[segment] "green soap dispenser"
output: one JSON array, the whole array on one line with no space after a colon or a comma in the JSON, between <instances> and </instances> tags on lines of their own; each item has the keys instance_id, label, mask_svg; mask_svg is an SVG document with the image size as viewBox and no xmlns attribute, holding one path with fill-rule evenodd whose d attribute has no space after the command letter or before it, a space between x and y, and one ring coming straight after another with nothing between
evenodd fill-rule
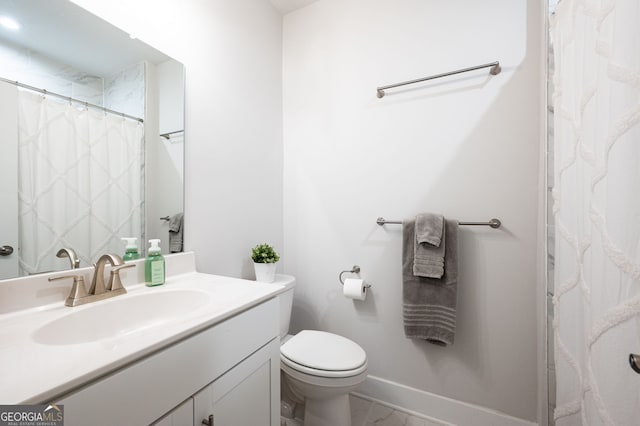
<instances>
[{"instance_id":1,"label":"green soap dispenser","mask_svg":"<svg viewBox=\"0 0 640 426\"><path fill-rule=\"evenodd\" d=\"M123 260L126 261L138 259L140 258L137 245L137 238L133 237L125 237L120 239L126 242L125 255L124 253Z\"/></svg>"},{"instance_id":2,"label":"green soap dispenser","mask_svg":"<svg viewBox=\"0 0 640 426\"><path fill-rule=\"evenodd\" d=\"M165 261L159 246L160 240L158 239L149 239L150 246L148 251L148 255L145 261L145 282L147 286L155 286L164 284L165 280Z\"/></svg>"}]
</instances>

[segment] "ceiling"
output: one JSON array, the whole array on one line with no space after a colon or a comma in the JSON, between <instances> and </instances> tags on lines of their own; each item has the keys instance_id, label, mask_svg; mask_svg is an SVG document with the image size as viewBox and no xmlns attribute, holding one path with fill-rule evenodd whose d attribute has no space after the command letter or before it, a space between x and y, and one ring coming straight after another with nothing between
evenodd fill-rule
<instances>
[{"instance_id":1,"label":"ceiling","mask_svg":"<svg viewBox=\"0 0 640 426\"><path fill-rule=\"evenodd\" d=\"M270 0L274 7L280 11L283 15L304 7L319 0Z\"/></svg>"},{"instance_id":2,"label":"ceiling","mask_svg":"<svg viewBox=\"0 0 640 426\"><path fill-rule=\"evenodd\" d=\"M126 33L67 0L0 0L0 15L10 16L21 24L21 28L13 32L0 26L0 39L29 49L42 54L54 60L90 74L103 77L112 75L133 64L146 60L155 63L162 63L170 58L140 41L131 38Z\"/></svg>"},{"instance_id":3,"label":"ceiling","mask_svg":"<svg viewBox=\"0 0 640 426\"><path fill-rule=\"evenodd\" d=\"M170 58L140 41L129 37L126 33L67 0L0 0L0 15L10 16L21 24L21 30L11 31L0 26L0 40L24 47L44 55L54 60L90 74L103 77L112 75L133 64L146 60L158 64ZM270 0L274 7L280 11L283 15L304 7L319 0Z\"/></svg>"}]
</instances>

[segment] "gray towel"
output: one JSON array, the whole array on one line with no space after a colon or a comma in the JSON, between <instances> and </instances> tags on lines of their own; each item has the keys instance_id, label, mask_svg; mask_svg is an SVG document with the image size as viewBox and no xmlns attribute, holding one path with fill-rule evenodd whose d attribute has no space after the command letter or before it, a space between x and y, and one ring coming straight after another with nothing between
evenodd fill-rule
<instances>
[{"instance_id":1,"label":"gray towel","mask_svg":"<svg viewBox=\"0 0 640 426\"><path fill-rule=\"evenodd\" d=\"M403 223L403 251L402 255L403 295L403 312L405 337L425 339L431 343L443 346L453 344L456 325L457 271L457 263L458 259L457 244L458 222L450 220L445 220L445 231L447 238L445 257L445 269L443 277L439 279L421 277L413 275L413 258L415 239L415 221L406 219Z\"/></svg>"},{"instance_id":2,"label":"gray towel","mask_svg":"<svg viewBox=\"0 0 640 426\"><path fill-rule=\"evenodd\" d=\"M442 214L422 213L415 216L415 232L417 243L427 243L438 248L441 242L444 228L444 218Z\"/></svg>"},{"instance_id":3,"label":"gray towel","mask_svg":"<svg viewBox=\"0 0 640 426\"><path fill-rule=\"evenodd\" d=\"M169 222L169 249L170 253L178 253L183 251L183 213L178 213L170 217Z\"/></svg>"},{"instance_id":4,"label":"gray towel","mask_svg":"<svg viewBox=\"0 0 640 426\"><path fill-rule=\"evenodd\" d=\"M415 222L415 242L413 252L414 257L413 270L413 274L417 276L431 278L442 278L444 274L445 264L446 230L444 226L444 216L436 214L425 213L416 215Z\"/></svg>"}]
</instances>

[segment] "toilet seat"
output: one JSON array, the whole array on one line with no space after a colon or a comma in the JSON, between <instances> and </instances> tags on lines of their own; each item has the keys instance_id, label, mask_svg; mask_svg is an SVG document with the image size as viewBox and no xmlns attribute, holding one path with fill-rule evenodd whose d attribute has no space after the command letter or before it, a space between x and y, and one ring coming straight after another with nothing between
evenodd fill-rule
<instances>
[{"instance_id":1,"label":"toilet seat","mask_svg":"<svg viewBox=\"0 0 640 426\"><path fill-rule=\"evenodd\" d=\"M356 376L366 371L367 367L366 353L358 344L344 337L326 332L314 330L304 330L288 340L281 347L281 362L292 369L302 373L320 377L337 378Z\"/></svg>"}]
</instances>

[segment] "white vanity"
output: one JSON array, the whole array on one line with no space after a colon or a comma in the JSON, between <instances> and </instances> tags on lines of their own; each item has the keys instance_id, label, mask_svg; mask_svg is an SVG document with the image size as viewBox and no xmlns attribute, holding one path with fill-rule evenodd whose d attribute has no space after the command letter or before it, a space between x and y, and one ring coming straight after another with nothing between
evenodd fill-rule
<instances>
[{"instance_id":1,"label":"white vanity","mask_svg":"<svg viewBox=\"0 0 640 426\"><path fill-rule=\"evenodd\" d=\"M215 425L240 426L279 425L280 387L279 332L279 308L276 296L284 290L280 286L195 272L194 253L167 256L167 281L165 285L151 288L144 285L142 260L134 270L122 271L122 280L128 294L72 308L63 305L71 284L48 283L47 278L61 273L14 279L0 283L0 378L0 404L37 403L63 403L65 425L200 425L212 415ZM91 269L76 270L88 275Z\"/></svg>"}]
</instances>

